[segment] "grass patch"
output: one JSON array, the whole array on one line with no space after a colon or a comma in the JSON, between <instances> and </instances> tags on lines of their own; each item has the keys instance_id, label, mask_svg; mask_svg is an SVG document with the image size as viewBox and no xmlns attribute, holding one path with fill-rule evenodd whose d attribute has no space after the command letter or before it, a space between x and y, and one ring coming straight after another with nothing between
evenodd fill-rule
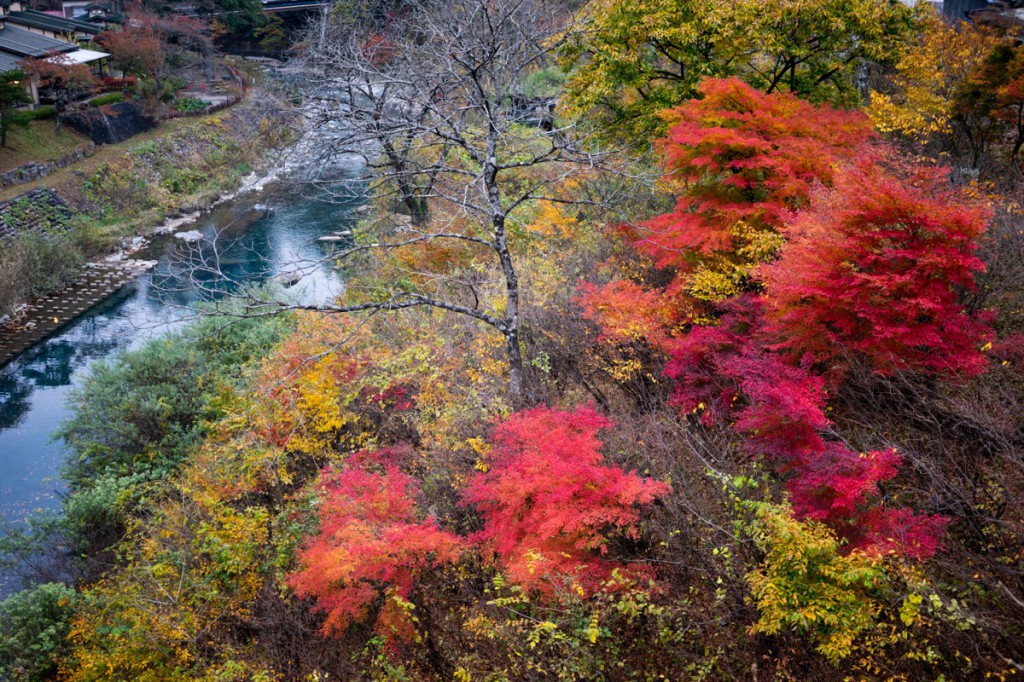
<instances>
[{"instance_id":1,"label":"grass patch","mask_svg":"<svg viewBox=\"0 0 1024 682\"><path fill-rule=\"evenodd\" d=\"M125 99L123 94L119 92L114 92L106 94L94 98L89 102L92 107L97 108L105 105L123 102Z\"/></svg>"},{"instance_id":2,"label":"grass patch","mask_svg":"<svg viewBox=\"0 0 1024 682\"><path fill-rule=\"evenodd\" d=\"M26 127L14 126L8 133L8 148L0 148L0 173L30 162L41 162L55 160L86 146L89 142L88 138L66 127L62 127L60 132L56 132L53 120L38 120L30 122Z\"/></svg>"},{"instance_id":3,"label":"grass patch","mask_svg":"<svg viewBox=\"0 0 1024 682\"><path fill-rule=\"evenodd\" d=\"M81 184L81 176L77 176L76 171L86 176L90 175L105 162L123 155L131 147L164 137L181 128L191 125L196 125L204 119L174 119L163 122L154 129L132 137L122 143L97 146L94 155L68 167L55 171L46 177L33 182L7 188L0 189L0 201L8 199L40 186L49 186L59 189L63 183ZM69 130L62 130L62 136L66 133L81 141L80 146L88 144L88 139ZM41 154L28 153L28 160L10 165L16 166L29 161L46 160ZM36 122L31 125L49 125L49 132L53 133L53 121ZM0 149L0 158L6 160L6 154L12 150ZM63 154L57 154L54 158L59 158ZM72 146L70 152L78 147Z\"/></svg>"}]
</instances>

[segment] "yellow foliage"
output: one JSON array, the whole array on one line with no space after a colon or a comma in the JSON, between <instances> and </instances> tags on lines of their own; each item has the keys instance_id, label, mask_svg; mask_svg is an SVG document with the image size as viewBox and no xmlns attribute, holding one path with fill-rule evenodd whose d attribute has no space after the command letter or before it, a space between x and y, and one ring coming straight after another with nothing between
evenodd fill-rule
<instances>
[{"instance_id":1,"label":"yellow foliage","mask_svg":"<svg viewBox=\"0 0 1024 682\"><path fill-rule=\"evenodd\" d=\"M213 633L226 621L246 619L265 578L261 575L262 551L268 540L268 514L262 507L239 510L221 505L206 509L183 500L170 499L160 506L159 513L146 523L155 530L135 537L136 550L121 569L87 591L85 605L72 622L69 638L74 646L74 656L63 676L70 681L153 680L197 679L184 672L199 659L199 650L218 636Z\"/></svg>"},{"instance_id":2,"label":"yellow foliage","mask_svg":"<svg viewBox=\"0 0 1024 682\"><path fill-rule=\"evenodd\" d=\"M727 252L717 252L707 255L687 278L687 290L695 299L712 302L720 301L736 295L744 290L745 282L750 279L761 264L770 261L785 242L785 238L773 229L755 225L741 220L732 225L729 231L735 247Z\"/></svg>"},{"instance_id":3,"label":"yellow foliage","mask_svg":"<svg viewBox=\"0 0 1024 682\"><path fill-rule=\"evenodd\" d=\"M790 627L807 634L815 641L819 651L831 661L836 662L850 655L857 639L873 629L884 604L881 593L888 577L881 558L856 551L843 555L836 535L826 526L812 522L801 522L794 518L788 506L760 503L755 505L757 519L752 526L752 536L757 546L767 555L761 567L748 573L746 578L761 617L753 627L754 632L776 634Z\"/></svg>"},{"instance_id":4,"label":"yellow foliage","mask_svg":"<svg viewBox=\"0 0 1024 682\"><path fill-rule=\"evenodd\" d=\"M915 49L909 50L897 64L892 93L873 91L867 112L879 132L917 137L949 132L956 89L999 41L995 35L976 25L964 22L952 26L935 13L925 19L925 28Z\"/></svg>"},{"instance_id":5,"label":"yellow foliage","mask_svg":"<svg viewBox=\"0 0 1024 682\"><path fill-rule=\"evenodd\" d=\"M576 235L579 221L576 216L570 215L564 204L547 201L541 201L538 214L529 225L529 229L541 236L548 237L559 237L565 239L571 239Z\"/></svg>"},{"instance_id":6,"label":"yellow foliage","mask_svg":"<svg viewBox=\"0 0 1024 682\"><path fill-rule=\"evenodd\" d=\"M357 398L361 384L355 380L366 367L338 350L335 341L349 331L343 323L308 315L301 322L297 333L265 362L255 386L246 391L228 396L220 406L227 416L212 426L209 437L182 469L151 517L139 521L128 536L123 564L100 583L86 590L86 605L72 622L70 638L75 650L64 676L73 682L108 680L274 680L280 677L257 664L260 652L230 652L223 629L247 620L265 584L276 579L266 556L271 550L272 509L252 502L261 493L274 492L278 498L292 485L297 471L306 472L367 442L370 431L349 408ZM192 669L214 663L212 649L225 659L210 670ZM234 654L250 659L243 663Z\"/></svg>"}]
</instances>

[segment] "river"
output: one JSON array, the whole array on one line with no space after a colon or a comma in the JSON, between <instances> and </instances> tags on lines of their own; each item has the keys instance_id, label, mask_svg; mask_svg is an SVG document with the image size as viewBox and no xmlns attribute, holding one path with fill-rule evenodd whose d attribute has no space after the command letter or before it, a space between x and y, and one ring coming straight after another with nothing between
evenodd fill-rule
<instances>
[{"instance_id":1,"label":"river","mask_svg":"<svg viewBox=\"0 0 1024 682\"><path fill-rule=\"evenodd\" d=\"M154 269L54 335L25 352L0 370L0 523L17 523L37 510L57 509L64 486L58 472L64 455L63 445L51 436L67 414L66 399L70 390L81 383L94 363L171 330L193 314L187 306L202 297L185 275L189 265L181 259L183 240L170 236L157 240L135 258L159 260ZM323 301L338 294L343 284L335 270L318 264L324 255L315 238L328 233L353 228L355 200L311 198L312 185L277 183L258 193L250 192L230 200L181 230L199 230L207 241L217 238L219 267L235 281L256 282L294 271L301 262L306 276L286 294L307 301ZM257 202L271 210L254 209ZM5 591L0 578L0 595Z\"/></svg>"}]
</instances>

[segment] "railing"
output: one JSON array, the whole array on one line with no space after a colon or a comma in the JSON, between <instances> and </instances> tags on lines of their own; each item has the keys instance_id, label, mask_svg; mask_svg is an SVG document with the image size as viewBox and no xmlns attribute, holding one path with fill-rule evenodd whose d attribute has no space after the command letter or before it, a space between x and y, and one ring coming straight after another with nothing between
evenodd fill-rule
<instances>
[{"instance_id":1,"label":"railing","mask_svg":"<svg viewBox=\"0 0 1024 682\"><path fill-rule=\"evenodd\" d=\"M223 48L218 51L224 54L235 56L265 58L275 59L279 61L286 61L296 56L299 52L292 50L258 50L231 48Z\"/></svg>"}]
</instances>

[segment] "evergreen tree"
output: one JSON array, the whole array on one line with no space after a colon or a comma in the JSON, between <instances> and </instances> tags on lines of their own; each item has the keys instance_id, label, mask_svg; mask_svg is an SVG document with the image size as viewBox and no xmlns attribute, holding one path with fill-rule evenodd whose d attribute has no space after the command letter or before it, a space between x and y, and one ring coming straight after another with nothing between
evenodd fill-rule
<instances>
[{"instance_id":1,"label":"evergreen tree","mask_svg":"<svg viewBox=\"0 0 1024 682\"><path fill-rule=\"evenodd\" d=\"M25 74L17 70L0 72L0 147L7 147L7 134L12 125L26 125L31 119L31 114L26 111L20 111L16 108L32 101L24 86Z\"/></svg>"}]
</instances>

